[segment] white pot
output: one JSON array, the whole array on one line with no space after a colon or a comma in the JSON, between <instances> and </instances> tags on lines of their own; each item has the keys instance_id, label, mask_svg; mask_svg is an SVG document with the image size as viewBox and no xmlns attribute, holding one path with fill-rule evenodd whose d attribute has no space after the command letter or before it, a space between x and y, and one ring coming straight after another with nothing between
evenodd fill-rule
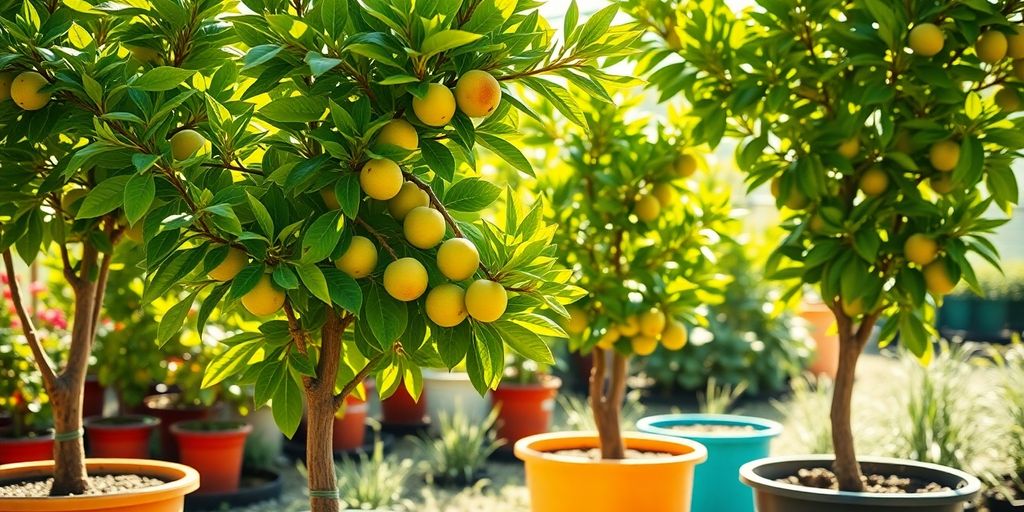
<instances>
[{"instance_id":1,"label":"white pot","mask_svg":"<svg viewBox=\"0 0 1024 512\"><path fill-rule=\"evenodd\" d=\"M427 396L427 409L431 422L431 429L436 431L440 424L440 415L443 411L449 414L457 410L464 414L472 422L483 422L490 411L490 391L484 397L479 394L470 381L468 374L461 372L449 372L445 370L439 370L423 369L424 392Z\"/></svg>"}]
</instances>

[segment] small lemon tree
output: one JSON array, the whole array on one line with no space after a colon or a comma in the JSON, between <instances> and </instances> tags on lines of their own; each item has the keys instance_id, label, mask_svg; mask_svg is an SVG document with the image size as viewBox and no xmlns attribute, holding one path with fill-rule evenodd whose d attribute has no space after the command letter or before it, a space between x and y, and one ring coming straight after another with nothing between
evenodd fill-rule
<instances>
[{"instance_id":1,"label":"small lemon tree","mask_svg":"<svg viewBox=\"0 0 1024 512\"><path fill-rule=\"evenodd\" d=\"M653 32L641 67L664 97L685 96L700 119L693 136L714 144L725 135L741 139L735 155L752 188L768 183L785 215L786 235L767 264L770 277L800 279L803 284L815 285L836 316L840 341L840 360L831 413L836 475L841 490L863 491L849 420L856 362L879 319L886 318L880 338L885 343L898 335L901 343L926 361L931 355L935 329L929 321L933 308L961 279L978 291L970 252L998 267L1000 258L986 235L1006 221L987 216L996 209L1007 215L1020 197L1011 165L1024 145L1018 109L1024 66L1024 29L1019 22L1022 5L1014 1L938 3L912 0L893 6L878 0L764 1L737 17L722 1L696 4L626 0L620 3Z\"/></svg>"},{"instance_id":2,"label":"small lemon tree","mask_svg":"<svg viewBox=\"0 0 1024 512\"><path fill-rule=\"evenodd\" d=\"M562 226L556 237L558 261L573 271L573 281L590 293L571 307L566 326L570 336L570 349L591 353L593 362L589 394L604 459L624 459L624 446L620 421L630 357L651 355L660 345L669 350L680 350L688 341L687 325L707 325L700 306L718 301L727 278L715 272L715 248L730 221L730 196L727 189L710 190L691 179L698 170L698 159L690 140L645 118L627 120L625 115L635 103L617 107L624 99L596 93L584 107L585 128L570 124L549 110L542 123L534 123L529 140L546 146L542 173L537 186L547 200L545 221Z\"/></svg>"}]
</instances>

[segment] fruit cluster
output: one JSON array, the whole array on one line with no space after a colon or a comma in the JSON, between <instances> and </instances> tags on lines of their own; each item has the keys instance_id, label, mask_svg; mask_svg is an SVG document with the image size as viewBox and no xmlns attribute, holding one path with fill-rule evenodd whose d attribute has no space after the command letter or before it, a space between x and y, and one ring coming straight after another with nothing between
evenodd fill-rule
<instances>
[{"instance_id":1,"label":"fruit cluster","mask_svg":"<svg viewBox=\"0 0 1024 512\"><path fill-rule=\"evenodd\" d=\"M687 343L688 335L685 325L676 319L670 318L659 308L653 307L638 315L629 315L621 323L609 326L600 333L590 333L598 339L596 346L606 350L614 349L617 345L623 348L628 347L633 354L640 356L652 355L659 343L669 350L681 350ZM571 308L566 330L571 334L578 335L584 333L589 323L589 319L584 311L578 308Z\"/></svg>"},{"instance_id":2,"label":"fruit cluster","mask_svg":"<svg viewBox=\"0 0 1024 512\"><path fill-rule=\"evenodd\" d=\"M641 222L650 223L655 222L664 208L667 208L676 203L678 196L675 189L671 183L672 179L679 178L690 178L696 171L699 164L693 155L686 153L680 153L674 161L663 173L668 179L655 182L648 188L641 191L637 196L633 208L633 212Z\"/></svg>"}]
</instances>

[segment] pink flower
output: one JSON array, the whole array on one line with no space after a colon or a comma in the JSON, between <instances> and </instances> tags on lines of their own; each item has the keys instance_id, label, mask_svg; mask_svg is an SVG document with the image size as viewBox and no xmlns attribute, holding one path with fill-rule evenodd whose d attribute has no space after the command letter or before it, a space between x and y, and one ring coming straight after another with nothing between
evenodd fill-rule
<instances>
[{"instance_id":1,"label":"pink flower","mask_svg":"<svg viewBox=\"0 0 1024 512\"><path fill-rule=\"evenodd\" d=\"M46 284L37 281L30 284L29 287L29 291L34 295L46 290Z\"/></svg>"}]
</instances>

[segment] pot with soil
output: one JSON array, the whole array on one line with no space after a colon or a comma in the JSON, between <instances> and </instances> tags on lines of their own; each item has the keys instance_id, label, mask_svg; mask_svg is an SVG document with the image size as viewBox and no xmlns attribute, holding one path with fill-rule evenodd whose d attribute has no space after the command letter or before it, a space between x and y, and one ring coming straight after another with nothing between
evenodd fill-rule
<instances>
[{"instance_id":1,"label":"pot with soil","mask_svg":"<svg viewBox=\"0 0 1024 512\"><path fill-rule=\"evenodd\" d=\"M180 512L183 508L185 495L199 488L199 474L192 468L179 464L148 460L114 459L86 459L86 465L89 476L89 492L83 495L49 497L48 492L53 469L53 461L39 461L6 465L0 468L0 512Z\"/></svg>"},{"instance_id":2,"label":"pot with soil","mask_svg":"<svg viewBox=\"0 0 1024 512\"><path fill-rule=\"evenodd\" d=\"M170 429L177 441L181 462L198 470L201 476L200 493L223 493L237 490L241 473L245 441L252 428L249 424L236 421L218 421L196 420L176 423Z\"/></svg>"},{"instance_id":3,"label":"pot with soil","mask_svg":"<svg viewBox=\"0 0 1024 512\"><path fill-rule=\"evenodd\" d=\"M694 483L693 508L694 512L714 512L726 510L730 512L754 512L753 492L737 479L740 467L749 462L769 456L771 440L782 432L780 423L760 418L732 415L692 414L670 414L643 418L638 423L638 429L645 433L690 439L707 447L708 461L696 469Z\"/></svg>"},{"instance_id":4,"label":"pot with soil","mask_svg":"<svg viewBox=\"0 0 1024 512\"><path fill-rule=\"evenodd\" d=\"M500 449L509 450L521 439L533 435L548 432L556 397L562 383L559 378L547 375L539 375L537 382L526 383L502 382L492 393L492 405L499 410L496 424L498 438L507 441Z\"/></svg>"},{"instance_id":5,"label":"pot with soil","mask_svg":"<svg viewBox=\"0 0 1024 512\"><path fill-rule=\"evenodd\" d=\"M84 424L89 445L90 456L96 458L121 458L144 459L149 458L150 442L153 430L160 424L160 420L152 416L138 415L127 415L103 418L95 416L86 418Z\"/></svg>"},{"instance_id":6,"label":"pot with soil","mask_svg":"<svg viewBox=\"0 0 1024 512\"><path fill-rule=\"evenodd\" d=\"M53 458L53 430L23 433L24 434L16 436L8 430L0 432L0 464L8 464L22 462L49 460Z\"/></svg>"},{"instance_id":7,"label":"pot with soil","mask_svg":"<svg viewBox=\"0 0 1024 512\"><path fill-rule=\"evenodd\" d=\"M181 395L176 393L169 393L147 396L143 401L143 410L146 415L157 417L160 421L158 432L159 436L160 456L166 460L178 460L177 444L170 430L172 425L178 422L200 420L210 418L210 408L201 405L187 404L181 402Z\"/></svg>"},{"instance_id":8,"label":"pot with soil","mask_svg":"<svg viewBox=\"0 0 1024 512\"><path fill-rule=\"evenodd\" d=\"M472 421L483 422L490 410L490 402L489 397L480 395L474 387L467 373L458 371L422 369L424 392L430 395L430 399L426 405L432 427L437 429L441 413L459 411Z\"/></svg>"},{"instance_id":9,"label":"pot with soil","mask_svg":"<svg viewBox=\"0 0 1024 512\"><path fill-rule=\"evenodd\" d=\"M426 425L429 420L427 413L427 390L423 389L417 402L410 394L402 382L391 396L381 401L381 412L382 422L385 427L391 429L395 428L402 429L416 429Z\"/></svg>"},{"instance_id":10,"label":"pot with soil","mask_svg":"<svg viewBox=\"0 0 1024 512\"><path fill-rule=\"evenodd\" d=\"M742 482L754 489L758 512L818 512L826 509L832 512L905 512L916 509L925 512L962 512L965 505L978 495L981 485L978 479L961 471L937 465L897 459L864 457L859 460L865 479L865 492L838 491L835 476L829 469L835 460L831 455L764 458L748 463L739 470Z\"/></svg>"},{"instance_id":11,"label":"pot with soil","mask_svg":"<svg viewBox=\"0 0 1024 512\"><path fill-rule=\"evenodd\" d=\"M690 510L694 468L707 459L707 451L701 444L691 440L638 433L624 433L625 459L601 459L598 436L592 433L580 432L561 432L535 435L520 440L515 446L515 455L525 463L526 481L531 497L531 511L536 512L563 512L569 509L593 512L619 512L627 510L650 512L686 512Z\"/></svg>"}]
</instances>

